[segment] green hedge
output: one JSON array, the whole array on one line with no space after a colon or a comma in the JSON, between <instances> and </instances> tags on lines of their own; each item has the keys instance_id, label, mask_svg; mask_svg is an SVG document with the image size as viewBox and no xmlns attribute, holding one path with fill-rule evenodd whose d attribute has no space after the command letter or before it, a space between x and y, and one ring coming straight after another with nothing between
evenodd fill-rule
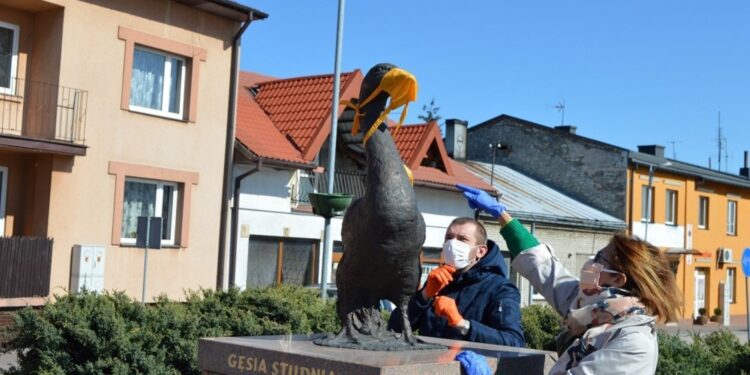
<instances>
[{"instance_id":1,"label":"green hedge","mask_svg":"<svg viewBox=\"0 0 750 375\"><path fill-rule=\"evenodd\" d=\"M555 351L555 339L562 329L560 316L550 307L545 304L530 305L521 309L521 318L527 347L534 349Z\"/></svg>"},{"instance_id":2,"label":"green hedge","mask_svg":"<svg viewBox=\"0 0 750 375\"><path fill-rule=\"evenodd\" d=\"M64 296L38 310L24 309L16 315L16 325L4 334L11 339L3 350L18 352L19 366L4 372L8 374L38 373L43 374L129 374L138 373L161 374L200 374L197 365L197 342L200 337L263 335L323 332L336 332L340 326L332 302L325 302L317 297L317 291L296 287L219 291L204 290L188 294L186 303L176 303L160 297L155 304L145 306L121 293L97 295L88 293Z\"/></svg>"},{"instance_id":3,"label":"green hedge","mask_svg":"<svg viewBox=\"0 0 750 375\"><path fill-rule=\"evenodd\" d=\"M241 291L235 289L223 292L204 290L187 294L185 302L177 303L161 297L153 305L145 306L121 293L99 295L87 293L57 297L57 301L37 310L25 309L16 314L16 325L3 334L9 339L3 350L18 352L19 365L2 373L9 374L127 374L138 373L161 374L200 374L197 365L197 342L200 337L268 335L298 333L337 332L340 326L332 301L323 301L317 298L317 291L298 287L276 287ZM719 331L705 336L692 335L692 343L687 343L676 336L660 332L658 374L714 375L731 374L750 374L750 345L741 345L731 332ZM533 305L522 309L522 319L528 348L554 350L555 338L561 329L560 317L547 305Z\"/></svg>"},{"instance_id":4,"label":"green hedge","mask_svg":"<svg viewBox=\"0 0 750 375\"><path fill-rule=\"evenodd\" d=\"M658 334L659 344L659 361L656 374L661 375L675 374L694 375L733 375L750 374L750 345L740 343L738 339L733 333L726 330L720 330L704 336L697 334L691 334L692 343L687 343L677 336L662 332Z\"/></svg>"}]
</instances>

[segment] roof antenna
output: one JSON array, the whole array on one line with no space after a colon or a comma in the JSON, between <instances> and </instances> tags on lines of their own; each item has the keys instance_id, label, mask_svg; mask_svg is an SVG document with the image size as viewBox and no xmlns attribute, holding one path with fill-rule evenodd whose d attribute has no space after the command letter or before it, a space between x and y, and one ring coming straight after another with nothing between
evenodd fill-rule
<instances>
[{"instance_id":1,"label":"roof antenna","mask_svg":"<svg viewBox=\"0 0 750 375\"><path fill-rule=\"evenodd\" d=\"M668 141L667 143L671 144L672 148L672 159L676 159L676 146L674 145L679 144L683 142L679 141L671 140L673 141Z\"/></svg>"},{"instance_id":2,"label":"roof antenna","mask_svg":"<svg viewBox=\"0 0 750 375\"><path fill-rule=\"evenodd\" d=\"M718 140L717 138L718 155L717 162L718 166L718 170L721 171L721 166L722 152L723 150L726 155L727 145L726 146L727 141L726 136L722 135L721 120L721 114L719 110L718 115L717 125L718 129ZM725 160L725 164L728 162Z\"/></svg>"},{"instance_id":3,"label":"roof antenna","mask_svg":"<svg viewBox=\"0 0 750 375\"><path fill-rule=\"evenodd\" d=\"M564 125L565 104L565 100L560 101L562 102L558 102L558 104L554 106L561 114L561 124L559 125Z\"/></svg>"}]
</instances>

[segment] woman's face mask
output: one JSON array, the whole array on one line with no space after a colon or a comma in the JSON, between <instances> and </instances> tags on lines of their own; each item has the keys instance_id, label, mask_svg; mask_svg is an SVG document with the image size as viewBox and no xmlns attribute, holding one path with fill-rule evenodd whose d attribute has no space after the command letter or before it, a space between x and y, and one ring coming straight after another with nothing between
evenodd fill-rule
<instances>
[{"instance_id":1,"label":"woman's face mask","mask_svg":"<svg viewBox=\"0 0 750 375\"><path fill-rule=\"evenodd\" d=\"M470 253L473 247L476 247L465 243L456 239L450 239L445 242L442 251L444 260L446 264L453 266L456 270L460 270L470 265L472 261L470 258Z\"/></svg>"},{"instance_id":2,"label":"woman's face mask","mask_svg":"<svg viewBox=\"0 0 750 375\"><path fill-rule=\"evenodd\" d=\"M601 272L616 274L620 274L621 272L605 268L602 264L596 263L590 259L583 266L580 272L579 285L580 290L590 290L599 288L607 285L599 285Z\"/></svg>"}]
</instances>

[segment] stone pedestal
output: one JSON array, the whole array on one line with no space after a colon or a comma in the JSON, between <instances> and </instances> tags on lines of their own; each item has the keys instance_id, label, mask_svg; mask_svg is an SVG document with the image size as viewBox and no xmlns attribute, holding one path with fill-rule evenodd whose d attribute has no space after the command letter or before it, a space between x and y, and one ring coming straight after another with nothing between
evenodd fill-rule
<instances>
[{"instance_id":1,"label":"stone pedestal","mask_svg":"<svg viewBox=\"0 0 750 375\"><path fill-rule=\"evenodd\" d=\"M381 352L324 347L313 344L311 341L323 335L312 335L263 336L245 337L208 338L199 340L198 364L204 375L257 374L286 375L334 375L355 374L359 375L380 374L400 375L405 374L423 374L436 375L461 374L460 364L453 359L458 352L465 350L471 350L486 357L491 368L505 375L542 375L547 373L557 359L555 353L535 350L451 340L421 337L424 341L446 345L446 350L425 350L394 352Z\"/></svg>"}]
</instances>

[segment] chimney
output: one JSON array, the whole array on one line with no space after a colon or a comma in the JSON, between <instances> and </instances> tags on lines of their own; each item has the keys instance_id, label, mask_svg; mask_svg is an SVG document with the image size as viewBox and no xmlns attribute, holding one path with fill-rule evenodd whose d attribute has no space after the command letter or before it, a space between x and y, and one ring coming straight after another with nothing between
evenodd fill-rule
<instances>
[{"instance_id":1,"label":"chimney","mask_svg":"<svg viewBox=\"0 0 750 375\"><path fill-rule=\"evenodd\" d=\"M448 155L454 159L462 161L466 159L467 130L468 122L463 120L455 119L446 119L445 123L446 133L445 144Z\"/></svg>"},{"instance_id":2,"label":"chimney","mask_svg":"<svg viewBox=\"0 0 750 375\"><path fill-rule=\"evenodd\" d=\"M649 154L657 157L664 158L664 149L665 147L661 145L639 145L638 148L638 152Z\"/></svg>"},{"instance_id":3,"label":"chimney","mask_svg":"<svg viewBox=\"0 0 750 375\"><path fill-rule=\"evenodd\" d=\"M747 179L750 179L750 170L748 167L748 151L744 151L744 167L739 169L740 170L739 174Z\"/></svg>"},{"instance_id":4,"label":"chimney","mask_svg":"<svg viewBox=\"0 0 750 375\"><path fill-rule=\"evenodd\" d=\"M575 135L577 130L577 127L572 125L563 125L559 126L555 126L554 129L567 133Z\"/></svg>"}]
</instances>

